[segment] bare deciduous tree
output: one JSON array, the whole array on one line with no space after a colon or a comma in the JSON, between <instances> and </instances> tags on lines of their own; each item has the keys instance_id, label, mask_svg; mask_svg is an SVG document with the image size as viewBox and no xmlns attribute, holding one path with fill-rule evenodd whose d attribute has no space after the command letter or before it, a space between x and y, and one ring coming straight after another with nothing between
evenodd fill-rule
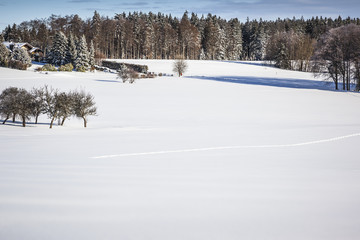
<instances>
[{"instance_id":1,"label":"bare deciduous tree","mask_svg":"<svg viewBox=\"0 0 360 240\"><path fill-rule=\"evenodd\" d=\"M29 92L22 88L21 89L14 87L9 87L2 92L0 96L0 114L5 117L3 124L9 119L12 114L14 123L17 115L21 117L23 128L26 124L26 120L29 120L31 115L32 115L33 97Z\"/></svg>"},{"instance_id":2,"label":"bare deciduous tree","mask_svg":"<svg viewBox=\"0 0 360 240\"><path fill-rule=\"evenodd\" d=\"M97 113L97 109L95 105L94 98L94 96L89 93L86 93L83 91L79 92L75 92L74 95L74 112L76 116L83 119L84 123L84 127L87 127L87 117L89 116L96 115Z\"/></svg>"},{"instance_id":3,"label":"bare deciduous tree","mask_svg":"<svg viewBox=\"0 0 360 240\"><path fill-rule=\"evenodd\" d=\"M20 89L17 98L17 103L16 107L18 108L18 113L21 118L22 122L22 126L25 127L26 125L26 120L29 120L31 115L32 115L32 101L33 97L29 92L24 89Z\"/></svg>"},{"instance_id":4,"label":"bare deciduous tree","mask_svg":"<svg viewBox=\"0 0 360 240\"><path fill-rule=\"evenodd\" d=\"M179 77L183 75L187 69L188 66L186 62L183 58L178 58L180 59L175 60L173 64L173 71L178 74Z\"/></svg>"},{"instance_id":5,"label":"bare deciduous tree","mask_svg":"<svg viewBox=\"0 0 360 240\"><path fill-rule=\"evenodd\" d=\"M124 84L127 80L128 82L129 76L130 78L129 74L129 71L127 67L125 65L118 73L118 78L121 78Z\"/></svg>"},{"instance_id":6,"label":"bare deciduous tree","mask_svg":"<svg viewBox=\"0 0 360 240\"><path fill-rule=\"evenodd\" d=\"M139 78L139 73L137 72L133 69L129 68L125 66L123 66L123 67L118 73L118 77L122 79L123 83L129 81L131 84L135 82L135 80Z\"/></svg>"},{"instance_id":7,"label":"bare deciduous tree","mask_svg":"<svg viewBox=\"0 0 360 240\"><path fill-rule=\"evenodd\" d=\"M11 117L11 114L13 117L13 122L15 122L16 116L18 113L18 109L17 105L18 101L19 89L16 87L10 87L6 89L5 89L0 96L0 111L1 115L5 117L3 124L5 124L7 120Z\"/></svg>"},{"instance_id":8,"label":"bare deciduous tree","mask_svg":"<svg viewBox=\"0 0 360 240\"><path fill-rule=\"evenodd\" d=\"M52 128L54 120L58 117L60 109L59 104L56 97L58 94L58 90L54 90L53 88L49 88L48 86L45 86L45 96L46 112L49 117L51 120L50 124L50 128Z\"/></svg>"},{"instance_id":9,"label":"bare deciduous tree","mask_svg":"<svg viewBox=\"0 0 360 240\"><path fill-rule=\"evenodd\" d=\"M44 88L34 88L31 90L32 98L32 114L35 118L35 124L37 124L39 115L43 113L46 113L45 96L45 92Z\"/></svg>"},{"instance_id":10,"label":"bare deciduous tree","mask_svg":"<svg viewBox=\"0 0 360 240\"><path fill-rule=\"evenodd\" d=\"M55 94L56 101L58 105L59 109L57 118L58 117L61 121L61 126L63 126L65 121L68 117L72 115L74 107L74 94L70 92L69 93L61 92L62 93Z\"/></svg>"}]
</instances>

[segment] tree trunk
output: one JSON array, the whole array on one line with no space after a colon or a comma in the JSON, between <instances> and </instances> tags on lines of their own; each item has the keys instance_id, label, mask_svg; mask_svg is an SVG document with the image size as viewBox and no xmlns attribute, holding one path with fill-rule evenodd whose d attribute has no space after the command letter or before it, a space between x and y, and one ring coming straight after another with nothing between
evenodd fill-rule
<instances>
[{"instance_id":1,"label":"tree trunk","mask_svg":"<svg viewBox=\"0 0 360 240\"><path fill-rule=\"evenodd\" d=\"M348 89L346 90L350 91L351 89L350 85L351 79L351 64L352 63L348 62Z\"/></svg>"},{"instance_id":2,"label":"tree trunk","mask_svg":"<svg viewBox=\"0 0 360 240\"><path fill-rule=\"evenodd\" d=\"M26 125L26 119L23 115L22 117L22 126L25 127Z\"/></svg>"},{"instance_id":3,"label":"tree trunk","mask_svg":"<svg viewBox=\"0 0 360 240\"><path fill-rule=\"evenodd\" d=\"M338 90L338 80L336 78L335 83L335 89Z\"/></svg>"},{"instance_id":4,"label":"tree trunk","mask_svg":"<svg viewBox=\"0 0 360 240\"><path fill-rule=\"evenodd\" d=\"M345 92L346 88L346 67L344 62L342 65L342 69L341 73L342 71L343 85L343 89Z\"/></svg>"},{"instance_id":5,"label":"tree trunk","mask_svg":"<svg viewBox=\"0 0 360 240\"><path fill-rule=\"evenodd\" d=\"M9 115L8 114L2 124L5 124L8 119L9 119Z\"/></svg>"},{"instance_id":6,"label":"tree trunk","mask_svg":"<svg viewBox=\"0 0 360 240\"><path fill-rule=\"evenodd\" d=\"M87 125L87 122L85 117L83 117L84 122L84 126L86 129Z\"/></svg>"},{"instance_id":7,"label":"tree trunk","mask_svg":"<svg viewBox=\"0 0 360 240\"><path fill-rule=\"evenodd\" d=\"M337 68L336 66L335 73L335 87L337 91L338 89L338 75Z\"/></svg>"},{"instance_id":8,"label":"tree trunk","mask_svg":"<svg viewBox=\"0 0 360 240\"><path fill-rule=\"evenodd\" d=\"M13 124L15 122L16 118L16 114L14 112L13 116L13 120L12 118Z\"/></svg>"},{"instance_id":9,"label":"tree trunk","mask_svg":"<svg viewBox=\"0 0 360 240\"><path fill-rule=\"evenodd\" d=\"M36 115L35 118L35 124L39 123L38 122L38 116L40 115Z\"/></svg>"},{"instance_id":10,"label":"tree trunk","mask_svg":"<svg viewBox=\"0 0 360 240\"><path fill-rule=\"evenodd\" d=\"M51 118L50 129L51 129L53 125L54 119L55 121L56 116L53 116L52 120Z\"/></svg>"},{"instance_id":11,"label":"tree trunk","mask_svg":"<svg viewBox=\"0 0 360 240\"><path fill-rule=\"evenodd\" d=\"M61 126L63 126L66 119L66 117L63 117L61 124Z\"/></svg>"}]
</instances>

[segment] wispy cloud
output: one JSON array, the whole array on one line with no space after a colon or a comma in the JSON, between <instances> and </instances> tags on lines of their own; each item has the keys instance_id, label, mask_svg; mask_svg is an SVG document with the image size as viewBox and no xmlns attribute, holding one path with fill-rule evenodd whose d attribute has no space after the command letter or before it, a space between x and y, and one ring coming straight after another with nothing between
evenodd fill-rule
<instances>
[{"instance_id":1,"label":"wispy cloud","mask_svg":"<svg viewBox=\"0 0 360 240\"><path fill-rule=\"evenodd\" d=\"M150 4L147 2L131 2L129 3L123 3L120 5L127 6L144 6Z\"/></svg>"},{"instance_id":2,"label":"wispy cloud","mask_svg":"<svg viewBox=\"0 0 360 240\"><path fill-rule=\"evenodd\" d=\"M69 0L68 3L87 3L100 2L100 0Z\"/></svg>"}]
</instances>

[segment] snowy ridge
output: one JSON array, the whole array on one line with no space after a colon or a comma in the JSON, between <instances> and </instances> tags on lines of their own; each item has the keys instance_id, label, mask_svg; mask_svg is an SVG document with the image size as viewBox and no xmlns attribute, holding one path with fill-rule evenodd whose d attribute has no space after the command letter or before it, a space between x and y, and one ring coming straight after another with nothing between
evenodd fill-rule
<instances>
[{"instance_id":1,"label":"snowy ridge","mask_svg":"<svg viewBox=\"0 0 360 240\"><path fill-rule=\"evenodd\" d=\"M264 145L250 145L234 146L212 147L207 148L185 149L180 150L158 151L151 152L133 153L118 154L99 156L91 157L91 158L95 159L112 158L122 157L135 156L150 155L165 154L176 153L197 152L202 151L223 150L230 149L253 148L275 148L294 147L298 147L302 146L309 145L324 143L338 141L349 138L358 137L360 136L360 133L357 133L353 134L325 139L313 141L305 142L290 144L286 144Z\"/></svg>"},{"instance_id":2,"label":"snowy ridge","mask_svg":"<svg viewBox=\"0 0 360 240\"><path fill-rule=\"evenodd\" d=\"M37 126L32 118L25 128L19 126L19 122L0 124L0 239L11 240L77 240L81 239L92 240L114 239L129 240L220 240L259 239L280 240L322 240L359 240L360 212L360 165L358 149L360 145L360 93L333 91L333 83L325 84L323 80L308 73L282 70L249 62L201 61L188 61L189 68L183 77L171 77L173 60L118 60L124 62L149 66L149 72L165 73L166 76L149 79L139 79L133 84L124 84L111 73L52 72L47 74L35 72L32 68L27 71L0 68L0 91L11 86L30 90L34 87L50 86L60 91L83 90L94 95L99 114L89 118L87 129L83 128L82 120L72 117L62 126L57 125L50 129L47 115L41 115Z\"/></svg>"}]
</instances>

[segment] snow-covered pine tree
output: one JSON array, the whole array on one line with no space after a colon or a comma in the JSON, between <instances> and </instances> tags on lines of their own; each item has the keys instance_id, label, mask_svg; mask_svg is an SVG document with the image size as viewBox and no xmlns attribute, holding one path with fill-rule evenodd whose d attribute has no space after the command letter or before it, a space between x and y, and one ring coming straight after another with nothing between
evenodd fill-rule
<instances>
[{"instance_id":1,"label":"snow-covered pine tree","mask_svg":"<svg viewBox=\"0 0 360 240\"><path fill-rule=\"evenodd\" d=\"M266 45L268 37L260 21L260 24L258 28L255 33L255 35L253 41L253 48L255 60L262 60L265 58L266 50Z\"/></svg>"},{"instance_id":2,"label":"snow-covered pine tree","mask_svg":"<svg viewBox=\"0 0 360 240\"><path fill-rule=\"evenodd\" d=\"M89 67L89 53L85 37L85 35L82 35L82 36L78 42L77 45L77 57L75 60L75 68L78 70L83 69L87 70Z\"/></svg>"},{"instance_id":3,"label":"snow-covered pine tree","mask_svg":"<svg viewBox=\"0 0 360 240\"><path fill-rule=\"evenodd\" d=\"M94 39L95 42L98 42L98 39L101 28L101 18L98 12L96 11L95 11L92 19L90 25L90 30L91 38Z\"/></svg>"},{"instance_id":4,"label":"snow-covered pine tree","mask_svg":"<svg viewBox=\"0 0 360 240\"><path fill-rule=\"evenodd\" d=\"M95 65L95 50L93 41L91 40L90 44L89 55L89 63L90 67L91 67Z\"/></svg>"},{"instance_id":5,"label":"snow-covered pine tree","mask_svg":"<svg viewBox=\"0 0 360 240\"><path fill-rule=\"evenodd\" d=\"M151 59L155 55L154 52L154 43L155 35L153 23L149 15L146 19L145 27L144 40L144 46L143 44L145 58Z\"/></svg>"},{"instance_id":6,"label":"snow-covered pine tree","mask_svg":"<svg viewBox=\"0 0 360 240\"><path fill-rule=\"evenodd\" d=\"M67 38L63 32L60 31L55 34L52 47L48 55L48 62L57 66L63 65L67 63L68 63L67 54L68 45L68 41Z\"/></svg>"},{"instance_id":7,"label":"snow-covered pine tree","mask_svg":"<svg viewBox=\"0 0 360 240\"><path fill-rule=\"evenodd\" d=\"M26 50L25 50L21 48L16 48L12 51L11 55L11 59L17 61L21 62L23 65L30 66L31 64L31 59L29 55Z\"/></svg>"},{"instance_id":8,"label":"snow-covered pine tree","mask_svg":"<svg viewBox=\"0 0 360 240\"><path fill-rule=\"evenodd\" d=\"M219 41L219 28L214 22L213 18L211 14L209 14L206 20L206 24L205 26L204 33L203 46L208 60L209 59L214 60L216 57L216 52L218 47Z\"/></svg>"},{"instance_id":9,"label":"snow-covered pine tree","mask_svg":"<svg viewBox=\"0 0 360 240\"><path fill-rule=\"evenodd\" d=\"M71 33L68 39L67 54L67 62L71 63L74 67L75 64L75 61L77 57L76 39L72 33Z\"/></svg>"},{"instance_id":10,"label":"snow-covered pine tree","mask_svg":"<svg viewBox=\"0 0 360 240\"><path fill-rule=\"evenodd\" d=\"M218 33L219 31L218 42L218 46L216 54L216 59L219 60L225 60L226 58L227 40L226 33L225 35L225 30L219 27Z\"/></svg>"},{"instance_id":11,"label":"snow-covered pine tree","mask_svg":"<svg viewBox=\"0 0 360 240\"><path fill-rule=\"evenodd\" d=\"M204 48L201 48L199 58L199 60L206 60L206 55L204 51Z\"/></svg>"},{"instance_id":12,"label":"snow-covered pine tree","mask_svg":"<svg viewBox=\"0 0 360 240\"><path fill-rule=\"evenodd\" d=\"M280 39L284 41L282 41L278 43L278 51L276 55L275 56L275 66L284 69L290 69L291 67L291 62L288 56L288 54L289 50L287 48L285 39Z\"/></svg>"},{"instance_id":13,"label":"snow-covered pine tree","mask_svg":"<svg viewBox=\"0 0 360 240\"><path fill-rule=\"evenodd\" d=\"M242 43L242 32L241 25L237 18L233 19L232 18L229 22L228 32L227 33L228 39L227 58L230 60L239 60L241 57L242 52L243 48Z\"/></svg>"}]
</instances>

